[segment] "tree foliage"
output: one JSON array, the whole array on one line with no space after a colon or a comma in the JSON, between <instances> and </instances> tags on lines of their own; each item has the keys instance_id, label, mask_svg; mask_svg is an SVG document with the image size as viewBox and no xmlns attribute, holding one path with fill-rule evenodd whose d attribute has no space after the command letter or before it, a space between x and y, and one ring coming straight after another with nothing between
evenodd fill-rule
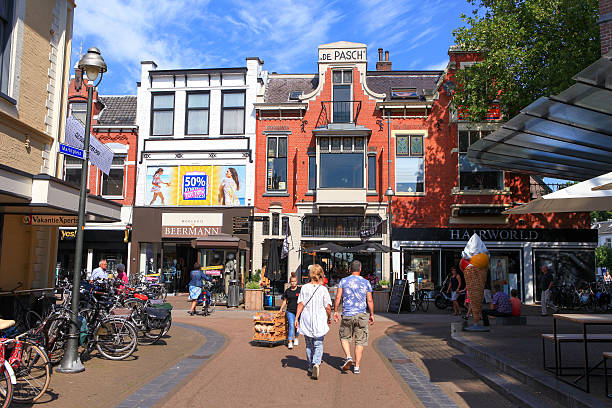
<instances>
[{"instance_id":1,"label":"tree foliage","mask_svg":"<svg viewBox=\"0 0 612 408\"><path fill-rule=\"evenodd\" d=\"M605 246L600 246L595 249L596 262L596 266L601 267L605 267L612 268L612 248Z\"/></svg>"},{"instance_id":2,"label":"tree foliage","mask_svg":"<svg viewBox=\"0 0 612 408\"><path fill-rule=\"evenodd\" d=\"M592 222L599 221L603 221L612 220L612 211L595 211L591 212L591 220Z\"/></svg>"},{"instance_id":3,"label":"tree foliage","mask_svg":"<svg viewBox=\"0 0 612 408\"><path fill-rule=\"evenodd\" d=\"M467 0L475 8L470 16L462 15L465 26L453 30L456 44L465 50L477 50L482 52L484 60L468 69L458 70L456 78L458 85L453 98L454 103L467 113L471 121L483 121L493 100L499 99L503 117L507 119L516 115L523 108L540 97L559 93L574 83L571 78L600 57L600 47L598 19L598 0Z\"/></svg>"}]
</instances>

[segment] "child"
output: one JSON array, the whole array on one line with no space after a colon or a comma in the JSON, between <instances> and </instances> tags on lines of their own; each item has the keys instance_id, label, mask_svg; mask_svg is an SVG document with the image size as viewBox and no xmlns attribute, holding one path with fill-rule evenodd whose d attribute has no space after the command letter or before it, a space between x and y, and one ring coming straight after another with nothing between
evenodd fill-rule
<instances>
[{"instance_id":1,"label":"child","mask_svg":"<svg viewBox=\"0 0 612 408\"><path fill-rule=\"evenodd\" d=\"M463 318L466 320L468 320L472 313L472 307L469 296L469 293L466 288L466 297L464 303L464 307L466 307L467 308L466 313Z\"/></svg>"},{"instance_id":2,"label":"child","mask_svg":"<svg viewBox=\"0 0 612 408\"><path fill-rule=\"evenodd\" d=\"M511 292L511 296L510 301L512 309L512 316L520 316L521 314L521 302L519 298L518 300L518 292L516 289L512 289Z\"/></svg>"}]
</instances>

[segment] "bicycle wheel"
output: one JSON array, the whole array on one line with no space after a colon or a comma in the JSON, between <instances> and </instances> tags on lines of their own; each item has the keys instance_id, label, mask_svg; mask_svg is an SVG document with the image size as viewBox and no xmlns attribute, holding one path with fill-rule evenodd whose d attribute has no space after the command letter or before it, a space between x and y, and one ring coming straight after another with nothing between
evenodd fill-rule
<instances>
[{"instance_id":1,"label":"bicycle wheel","mask_svg":"<svg viewBox=\"0 0 612 408\"><path fill-rule=\"evenodd\" d=\"M28 330L29 330L38 326L43 320L41 316L36 312L32 310L31 310L27 312L25 320L26 326Z\"/></svg>"},{"instance_id":2,"label":"bicycle wheel","mask_svg":"<svg viewBox=\"0 0 612 408\"><path fill-rule=\"evenodd\" d=\"M123 319L111 318L106 318L98 325L94 331L94 340L97 350L105 357L112 360L121 360L130 356L135 350L137 346L137 330L134 325Z\"/></svg>"},{"instance_id":3,"label":"bicycle wheel","mask_svg":"<svg viewBox=\"0 0 612 408\"><path fill-rule=\"evenodd\" d=\"M18 365L15 369L15 374L17 378L17 382L14 387L13 400L21 403L37 401L47 390L50 382L50 362L45 352L39 347L24 340L21 358Z\"/></svg>"},{"instance_id":4,"label":"bicycle wheel","mask_svg":"<svg viewBox=\"0 0 612 408\"><path fill-rule=\"evenodd\" d=\"M165 303L168 292L165 284L161 284L160 291L160 297Z\"/></svg>"},{"instance_id":5,"label":"bicycle wheel","mask_svg":"<svg viewBox=\"0 0 612 408\"><path fill-rule=\"evenodd\" d=\"M216 306L216 299L215 299L211 297L210 303L208 307L208 310L209 314L213 312L215 310Z\"/></svg>"},{"instance_id":6,"label":"bicycle wheel","mask_svg":"<svg viewBox=\"0 0 612 408\"><path fill-rule=\"evenodd\" d=\"M11 404L13 396L13 385L10 380L10 375L2 365L0 373L0 408L8 408Z\"/></svg>"},{"instance_id":7,"label":"bicycle wheel","mask_svg":"<svg viewBox=\"0 0 612 408\"><path fill-rule=\"evenodd\" d=\"M167 322L166 325L166 326L163 331L162 336L165 336L169 331L171 327L172 321L171 317Z\"/></svg>"},{"instance_id":8,"label":"bicycle wheel","mask_svg":"<svg viewBox=\"0 0 612 408\"><path fill-rule=\"evenodd\" d=\"M423 297L420 302L421 309L423 312L427 312L428 310L429 304L430 302L424 297Z\"/></svg>"},{"instance_id":9,"label":"bicycle wheel","mask_svg":"<svg viewBox=\"0 0 612 408\"><path fill-rule=\"evenodd\" d=\"M71 322L69 318L65 317L59 317L49 321L45 334L45 344L47 355L51 364L56 364L60 362L63 356L66 343L68 338Z\"/></svg>"}]
</instances>

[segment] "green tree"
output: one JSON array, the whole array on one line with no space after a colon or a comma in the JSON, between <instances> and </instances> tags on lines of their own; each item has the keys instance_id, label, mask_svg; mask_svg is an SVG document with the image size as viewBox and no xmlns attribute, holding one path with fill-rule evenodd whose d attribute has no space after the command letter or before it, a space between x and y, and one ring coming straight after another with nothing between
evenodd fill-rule
<instances>
[{"instance_id":1,"label":"green tree","mask_svg":"<svg viewBox=\"0 0 612 408\"><path fill-rule=\"evenodd\" d=\"M456 44L463 49L481 51L484 60L468 69L458 70L456 78L458 85L453 97L454 103L474 121L483 121L493 100L498 98L504 119L508 119L516 115L523 108L540 97L559 93L574 83L572 77L600 57L600 45L598 19L598 0L467 0L475 8L470 16L462 15L465 26L453 30Z\"/></svg>"},{"instance_id":2,"label":"green tree","mask_svg":"<svg viewBox=\"0 0 612 408\"><path fill-rule=\"evenodd\" d=\"M605 267L612 268L612 248L607 246L600 246L595 249L596 262L596 266L601 267Z\"/></svg>"},{"instance_id":3,"label":"green tree","mask_svg":"<svg viewBox=\"0 0 612 408\"><path fill-rule=\"evenodd\" d=\"M595 220L599 221L603 221L612 220L612 211L594 211L592 212L591 213L591 221L594 222Z\"/></svg>"}]
</instances>

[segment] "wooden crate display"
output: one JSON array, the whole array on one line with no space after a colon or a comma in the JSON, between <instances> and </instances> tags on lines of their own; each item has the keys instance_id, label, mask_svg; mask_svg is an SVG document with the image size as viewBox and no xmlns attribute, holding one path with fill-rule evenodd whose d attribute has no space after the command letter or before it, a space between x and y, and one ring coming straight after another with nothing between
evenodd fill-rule
<instances>
[{"instance_id":1,"label":"wooden crate display","mask_svg":"<svg viewBox=\"0 0 612 408\"><path fill-rule=\"evenodd\" d=\"M253 341L271 341L273 342L286 340L288 333L288 326L285 313L265 313L261 312L256 314L253 320Z\"/></svg>"}]
</instances>

